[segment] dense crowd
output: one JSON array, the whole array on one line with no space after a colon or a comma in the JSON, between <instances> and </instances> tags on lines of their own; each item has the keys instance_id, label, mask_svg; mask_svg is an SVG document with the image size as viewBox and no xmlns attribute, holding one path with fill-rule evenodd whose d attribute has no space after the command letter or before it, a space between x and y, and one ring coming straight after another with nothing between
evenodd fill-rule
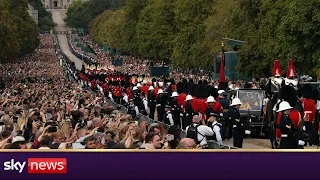
<instances>
[{"instance_id":1,"label":"dense crowd","mask_svg":"<svg viewBox=\"0 0 320 180\"><path fill-rule=\"evenodd\" d=\"M74 65L70 61L66 61L65 57L57 47L51 35L45 34L40 35L41 44L35 53L16 63L1 65L1 73L2 81L1 85L0 112L0 149L77 149L81 148L92 149L114 149L137 148L149 149L170 148L196 148L195 141L187 138L181 140L179 127L170 127L162 123L147 124L144 120L139 121L109 105L101 93L82 88L69 77L62 64L60 58L68 63L69 69L75 70Z\"/></svg>"}]
</instances>

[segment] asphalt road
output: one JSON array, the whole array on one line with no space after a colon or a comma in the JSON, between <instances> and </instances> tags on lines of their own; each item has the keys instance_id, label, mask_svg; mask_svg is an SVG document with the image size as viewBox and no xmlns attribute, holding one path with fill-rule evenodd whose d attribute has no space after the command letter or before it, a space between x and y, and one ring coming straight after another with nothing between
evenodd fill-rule
<instances>
[{"instance_id":1,"label":"asphalt road","mask_svg":"<svg viewBox=\"0 0 320 180\"><path fill-rule=\"evenodd\" d=\"M67 38L65 34L59 34L57 35L59 43L62 51L68 56L71 61L75 62L76 68L80 70L82 67L83 61L76 57L70 50L68 43ZM63 15L64 15L66 10L50 10L52 13L53 20L56 24L55 30L58 32L59 31L69 31L70 29L71 28L66 28L65 23L63 19Z\"/></svg>"}]
</instances>

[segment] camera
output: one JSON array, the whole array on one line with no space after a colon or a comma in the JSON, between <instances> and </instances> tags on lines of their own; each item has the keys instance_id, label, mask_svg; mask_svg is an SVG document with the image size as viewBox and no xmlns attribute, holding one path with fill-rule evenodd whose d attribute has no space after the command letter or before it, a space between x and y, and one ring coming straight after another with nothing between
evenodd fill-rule
<instances>
[{"instance_id":1,"label":"camera","mask_svg":"<svg viewBox=\"0 0 320 180\"><path fill-rule=\"evenodd\" d=\"M13 116L13 122L16 123L17 123L18 119L18 117L17 116Z\"/></svg>"},{"instance_id":2,"label":"camera","mask_svg":"<svg viewBox=\"0 0 320 180\"><path fill-rule=\"evenodd\" d=\"M51 126L53 127L49 127L48 130L49 133L57 132L57 127L55 126Z\"/></svg>"}]
</instances>

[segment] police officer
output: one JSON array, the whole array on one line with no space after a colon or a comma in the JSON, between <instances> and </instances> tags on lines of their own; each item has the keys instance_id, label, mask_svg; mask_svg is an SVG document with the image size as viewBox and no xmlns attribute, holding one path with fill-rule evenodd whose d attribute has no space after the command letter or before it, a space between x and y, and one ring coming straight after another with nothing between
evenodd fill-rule
<instances>
[{"instance_id":1,"label":"police officer","mask_svg":"<svg viewBox=\"0 0 320 180\"><path fill-rule=\"evenodd\" d=\"M130 103L128 107L128 112L126 112L132 116L132 118L136 118L139 113L138 107L135 105L133 99L130 99L129 103Z\"/></svg>"},{"instance_id":2,"label":"police officer","mask_svg":"<svg viewBox=\"0 0 320 180\"><path fill-rule=\"evenodd\" d=\"M191 124L192 124L192 119L195 114L195 112L194 112L192 107L191 102L193 99L194 98L190 95L187 95L186 99L185 102L186 100L185 109L185 118L183 122L183 129L184 129Z\"/></svg>"},{"instance_id":3,"label":"police officer","mask_svg":"<svg viewBox=\"0 0 320 180\"><path fill-rule=\"evenodd\" d=\"M169 105L166 105L165 108L165 112L164 123L165 123L172 126L174 125L174 121L173 116L171 112L171 108L173 108Z\"/></svg>"},{"instance_id":4,"label":"police officer","mask_svg":"<svg viewBox=\"0 0 320 180\"><path fill-rule=\"evenodd\" d=\"M280 145L280 149L298 149L299 146L304 146L305 144L305 142L301 140L298 140L296 133L297 129L296 131L295 126L293 122L289 117L290 111L292 108L288 102L286 101L282 101L279 106L279 110L276 112L282 112L282 114L280 120L280 128L281 134Z\"/></svg>"},{"instance_id":5,"label":"police officer","mask_svg":"<svg viewBox=\"0 0 320 180\"><path fill-rule=\"evenodd\" d=\"M154 91L154 87L152 86L150 86L148 90L149 90L148 97L148 105L150 109L150 111L149 118L154 119L154 117L156 106L156 97Z\"/></svg>"},{"instance_id":6,"label":"police officer","mask_svg":"<svg viewBox=\"0 0 320 180\"><path fill-rule=\"evenodd\" d=\"M243 125L243 120L239 117L241 117L240 114L239 109L242 103L241 102L239 98L234 98L232 101L231 107L229 111L230 111L230 121L233 128L233 133L232 131L233 137L233 146L235 147L242 148L243 140L245 132Z\"/></svg>"},{"instance_id":7,"label":"police officer","mask_svg":"<svg viewBox=\"0 0 320 180\"><path fill-rule=\"evenodd\" d=\"M212 111L209 115L208 122L210 122L210 126L208 127L211 127L214 133L214 136L212 137L208 137L208 140L211 140L211 138L216 141L219 145L220 145L224 144L222 143L223 139L222 140L221 132L222 124L217 121L221 116L220 115L213 112Z\"/></svg>"},{"instance_id":8,"label":"police officer","mask_svg":"<svg viewBox=\"0 0 320 180\"><path fill-rule=\"evenodd\" d=\"M148 102L145 96L145 94L143 91L140 96L140 97L142 100L139 107L140 113L146 116L148 115Z\"/></svg>"},{"instance_id":9,"label":"police officer","mask_svg":"<svg viewBox=\"0 0 320 180\"><path fill-rule=\"evenodd\" d=\"M227 93L223 90L219 90L218 92L219 94L218 103L219 101L223 109L222 115L223 113L223 117L220 118L219 121L222 125L222 138L223 140L227 139L225 138L230 139L229 132L230 127L229 116L229 110L230 106L229 101L225 98L227 97Z\"/></svg>"},{"instance_id":10,"label":"police officer","mask_svg":"<svg viewBox=\"0 0 320 180\"><path fill-rule=\"evenodd\" d=\"M174 118L174 123L175 125L179 125L181 128L180 115L181 111L181 107L178 104L178 102L177 97L179 96L177 92L173 92L170 99L170 103L169 103L172 108L172 112L174 117L173 120Z\"/></svg>"}]
</instances>

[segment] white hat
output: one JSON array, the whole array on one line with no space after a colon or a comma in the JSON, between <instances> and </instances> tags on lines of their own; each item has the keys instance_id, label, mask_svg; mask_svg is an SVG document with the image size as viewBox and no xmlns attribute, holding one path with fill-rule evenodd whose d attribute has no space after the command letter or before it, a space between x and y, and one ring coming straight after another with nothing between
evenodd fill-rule
<instances>
[{"instance_id":1,"label":"white hat","mask_svg":"<svg viewBox=\"0 0 320 180\"><path fill-rule=\"evenodd\" d=\"M163 82L159 82L158 81L159 87L163 87Z\"/></svg>"},{"instance_id":2,"label":"white hat","mask_svg":"<svg viewBox=\"0 0 320 180\"><path fill-rule=\"evenodd\" d=\"M213 87L217 89L218 87L219 86L215 86Z\"/></svg>"},{"instance_id":3,"label":"white hat","mask_svg":"<svg viewBox=\"0 0 320 180\"><path fill-rule=\"evenodd\" d=\"M171 97L178 97L179 96L177 92L173 92Z\"/></svg>"},{"instance_id":4,"label":"white hat","mask_svg":"<svg viewBox=\"0 0 320 180\"><path fill-rule=\"evenodd\" d=\"M292 109L292 108L288 102L286 101L284 101L280 103L279 107L280 108L276 111L279 112L286 110Z\"/></svg>"},{"instance_id":5,"label":"white hat","mask_svg":"<svg viewBox=\"0 0 320 180\"><path fill-rule=\"evenodd\" d=\"M161 94L164 93L162 89L159 89L157 94Z\"/></svg>"},{"instance_id":6,"label":"white hat","mask_svg":"<svg viewBox=\"0 0 320 180\"><path fill-rule=\"evenodd\" d=\"M171 85L171 82L167 82L167 85Z\"/></svg>"},{"instance_id":7,"label":"white hat","mask_svg":"<svg viewBox=\"0 0 320 180\"><path fill-rule=\"evenodd\" d=\"M133 90L137 90L139 89L135 86L134 85Z\"/></svg>"},{"instance_id":8,"label":"white hat","mask_svg":"<svg viewBox=\"0 0 320 180\"><path fill-rule=\"evenodd\" d=\"M21 136L17 136L13 138L12 143L17 142L25 142L25 138Z\"/></svg>"},{"instance_id":9,"label":"white hat","mask_svg":"<svg viewBox=\"0 0 320 180\"><path fill-rule=\"evenodd\" d=\"M147 89L150 90L154 90L154 88L155 87L151 86Z\"/></svg>"},{"instance_id":10,"label":"white hat","mask_svg":"<svg viewBox=\"0 0 320 180\"><path fill-rule=\"evenodd\" d=\"M222 95L221 94L225 92L224 90L220 90L219 89L218 94Z\"/></svg>"},{"instance_id":11,"label":"white hat","mask_svg":"<svg viewBox=\"0 0 320 180\"><path fill-rule=\"evenodd\" d=\"M232 100L232 104L229 106L241 105L242 104L239 98L235 98L233 99Z\"/></svg>"},{"instance_id":12,"label":"white hat","mask_svg":"<svg viewBox=\"0 0 320 180\"><path fill-rule=\"evenodd\" d=\"M153 82L154 86L157 86L157 82Z\"/></svg>"},{"instance_id":13,"label":"white hat","mask_svg":"<svg viewBox=\"0 0 320 180\"><path fill-rule=\"evenodd\" d=\"M210 96L208 97L206 102L208 103L213 102L215 102L215 100L213 96Z\"/></svg>"},{"instance_id":14,"label":"white hat","mask_svg":"<svg viewBox=\"0 0 320 180\"><path fill-rule=\"evenodd\" d=\"M142 86L141 85L139 82L137 85L138 88Z\"/></svg>"},{"instance_id":15,"label":"white hat","mask_svg":"<svg viewBox=\"0 0 320 180\"><path fill-rule=\"evenodd\" d=\"M190 95L187 95L186 100L184 101L188 101L193 99L194 98Z\"/></svg>"},{"instance_id":16,"label":"white hat","mask_svg":"<svg viewBox=\"0 0 320 180\"><path fill-rule=\"evenodd\" d=\"M37 148L40 149L51 149L48 147L39 147L41 148Z\"/></svg>"}]
</instances>

